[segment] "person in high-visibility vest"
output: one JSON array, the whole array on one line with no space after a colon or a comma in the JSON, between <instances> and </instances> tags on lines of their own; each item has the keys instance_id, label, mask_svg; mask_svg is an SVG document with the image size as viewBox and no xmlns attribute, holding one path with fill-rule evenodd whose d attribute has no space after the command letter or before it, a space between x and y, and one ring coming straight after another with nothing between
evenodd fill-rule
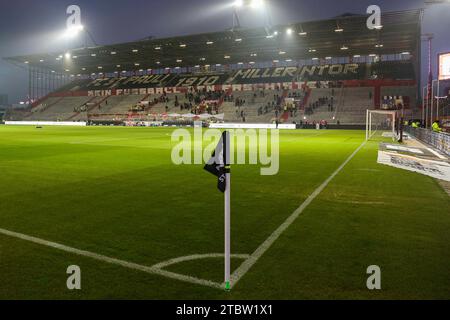
<instances>
[{"instance_id":1,"label":"person in high-visibility vest","mask_svg":"<svg viewBox=\"0 0 450 320\"><path fill-rule=\"evenodd\" d=\"M413 121L411 125L412 128L419 128L418 122Z\"/></svg>"},{"instance_id":2,"label":"person in high-visibility vest","mask_svg":"<svg viewBox=\"0 0 450 320\"><path fill-rule=\"evenodd\" d=\"M437 120L432 124L432 128L433 132L437 132L439 133L443 130L440 128L439 121Z\"/></svg>"}]
</instances>

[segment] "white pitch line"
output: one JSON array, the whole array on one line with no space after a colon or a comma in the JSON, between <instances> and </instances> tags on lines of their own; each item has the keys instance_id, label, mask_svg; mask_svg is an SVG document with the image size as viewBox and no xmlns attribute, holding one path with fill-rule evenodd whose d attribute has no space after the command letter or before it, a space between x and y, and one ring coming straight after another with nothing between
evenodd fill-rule
<instances>
[{"instance_id":1,"label":"white pitch line","mask_svg":"<svg viewBox=\"0 0 450 320\"><path fill-rule=\"evenodd\" d=\"M121 266L126 268L144 272L149 274L153 274L181 281L210 287L218 289L223 289L223 284L207 280L199 279L191 276L183 275L160 269L156 267L150 267L106 256L88 251L78 249L57 243L38 238L15 232L0 228L0 234L45 246L73 254L90 258L111 264Z\"/></svg>"},{"instance_id":2,"label":"white pitch line","mask_svg":"<svg viewBox=\"0 0 450 320\"><path fill-rule=\"evenodd\" d=\"M256 249L254 253L235 270L231 277L231 286L234 287L239 281L253 266L281 235L303 212L311 203L328 185L365 145L367 141L365 141L347 158L341 166L310 195L287 219Z\"/></svg>"},{"instance_id":3,"label":"white pitch line","mask_svg":"<svg viewBox=\"0 0 450 320\"><path fill-rule=\"evenodd\" d=\"M222 253L213 253L209 254L199 254L181 257L176 258L161 262L152 266L152 268L161 269L163 269L172 265L178 264L184 262L209 258L224 258L224 254ZM250 257L248 254L233 254L232 253L231 258L246 260Z\"/></svg>"}]
</instances>

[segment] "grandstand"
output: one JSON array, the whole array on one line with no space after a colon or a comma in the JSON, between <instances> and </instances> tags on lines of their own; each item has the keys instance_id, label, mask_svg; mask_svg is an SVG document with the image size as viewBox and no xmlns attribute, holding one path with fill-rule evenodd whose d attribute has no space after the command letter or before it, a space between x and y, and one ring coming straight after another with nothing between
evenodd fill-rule
<instances>
[{"instance_id":1,"label":"grandstand","mask_svg":"<svg viewBox=\"0 0 450 320\"><path fill-rule=\"evenodd\" d=\"M361 28L367 17L363 15L348 15L328 20L305 22L287 26L277 26L272 29L244 29L165 39L154 39L145 41L71 50L68 56L63 53L45 54L7 58L12 63L27 67L30 75L30 105L27 112L13 116L28 120L76 121L86 120L96 122L115 120L119 122L132 118L143 120L181 120L184 114L223 113L225 121L265 123L274 121L296 123L323 121L342 124L364 124L366 109L402 109L412 116L418 103L417 72L420 62L420 10L383 13L383 28L377 31ZM276 31L286 29L302 30L287 38ZM336 35L333 28L337 20L344 30L343 35Z\"/></svg>"}]
</instances>

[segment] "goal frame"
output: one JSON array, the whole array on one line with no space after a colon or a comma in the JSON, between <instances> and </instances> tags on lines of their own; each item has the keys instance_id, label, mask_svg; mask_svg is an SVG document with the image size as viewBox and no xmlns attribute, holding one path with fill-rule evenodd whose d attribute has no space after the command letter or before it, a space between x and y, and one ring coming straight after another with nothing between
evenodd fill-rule
<instances>
[{"instance_id":1,"label":"goal frame","mask_svg":"<svg viewBox=\"0 0 450 320\"><path fill-rule=\"evenodd\" d=\"M395 126L396 126L397 116L397 111L374 110L369 110L368 108L366 115L366 141L367 141L372 137L374 133L372 133L372 116L375 114L389 115L392 116L392 120L391 124L392 128L393 140L395 140L396 136L397 136Z\"/></svg>"}]
</instances>

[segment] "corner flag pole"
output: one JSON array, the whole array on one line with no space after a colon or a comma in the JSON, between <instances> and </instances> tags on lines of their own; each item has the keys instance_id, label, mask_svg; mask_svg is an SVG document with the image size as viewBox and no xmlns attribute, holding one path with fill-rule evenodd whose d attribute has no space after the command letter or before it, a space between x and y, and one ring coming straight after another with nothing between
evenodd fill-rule
<instances>
[{"instance_id":1,"label":"corner flag pole","mask_svg":"<svg viewBox=\"0 0 450 320\"><path fill-rule=\"evenodd\" d=\"M224 195L225 201L225 260L225 289L230 291L231 287L230 281L231 275L231 265L230 261L231 255L231 208L230 204L231 196L231 176L230 153L230 135L228 131L226 131L223 136L224 152L224 160L226 179L226 187Z\"/></svg>"}]
</instances>

